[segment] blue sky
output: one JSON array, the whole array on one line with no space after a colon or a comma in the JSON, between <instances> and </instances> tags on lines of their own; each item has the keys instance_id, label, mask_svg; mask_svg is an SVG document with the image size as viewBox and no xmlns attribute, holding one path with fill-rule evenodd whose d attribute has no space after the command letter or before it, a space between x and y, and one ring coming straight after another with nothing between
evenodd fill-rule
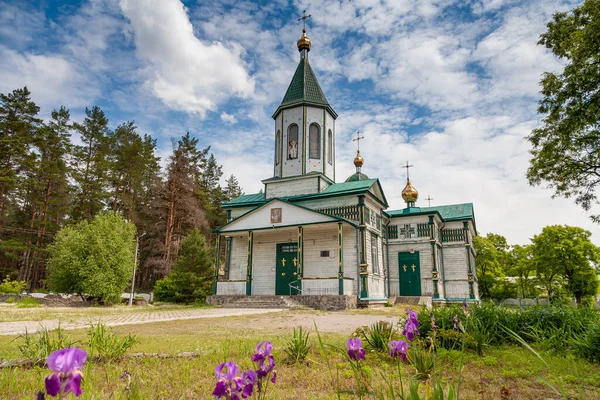
<instances>
[{"instance_id":1,"label":"blue sky","mask_svg":"<svg viewBox=\"0 0 600 400\"><path fill-rule=\"evenodd\" d=\"M364 173L380 178L392 208L404 207L400 195L406 176L401 166L408 160L414 165L410 178L422 195L418 204L427 205L426 196L434 197L431 205L474 202L479 231L504 234L511 243L524 243L548 224L579 225L594 232L594 242L600 242L599 230L576 205L566 199L552 199L549 189L528 187L525 177L528 161L528 143L523 139L541 120L536 112L541 72L561 70L562 63L536 42L554 12L574 8L579 2L552 0L468 0L242 1L121 0L39 1L0 0L0 93L27 85L45 116L61 104L69 108L75 121L81 119L86 106L101 105L113 125L134 119L142 133L149 133L158 139L160 156L168 156L172 140L190 130L204 147L210 145L227 175L236 174L247 194L261 189L260 180L272 176L273 123L271 116L284 95L299 59L295 43L303 28L297 19L305 8L312 16L308 24L308 36L312 39L311 64L330 103L337 112L337 180L352 174L355 146L351 139L358 129L365 134L360 150L365 159Z\"/></svg>"}]
</instances>

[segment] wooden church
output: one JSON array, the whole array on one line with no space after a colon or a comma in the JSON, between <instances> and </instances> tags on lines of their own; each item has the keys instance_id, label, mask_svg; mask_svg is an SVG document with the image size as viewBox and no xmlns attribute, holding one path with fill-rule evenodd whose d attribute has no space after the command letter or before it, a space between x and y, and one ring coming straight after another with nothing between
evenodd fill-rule
<instances>
[{"instance_id":1,"label":"wooden church","mask_svg":"<svg viewBox=\"0 0 600 400\"><path fill-rule=\"evenodd\" d=\"M304 31L297 43L300 54L300 61L282 102L274 113L274 149L273 176L262 181L264 190L256 194L243 195L221 206L227 211L228 222L216 230L218 247L225 250L218 252L212 297L208 300L215 304L234 303L250 296L295 296L288 298L309 306L333 309L378 304L400 296L428 303L475 301L479 299L473 239L477 232L472 203L427 207L417 207L418 193L408 178L402 195L407 207L399 210L388 210L388 203L380 181L370 178L360 171L364 163L359 150L354 161L356 173L336 184L335 160L336 152L336 120L338 116L327 100L309 63L310 40Z\"/></svg>"}]
</instances>

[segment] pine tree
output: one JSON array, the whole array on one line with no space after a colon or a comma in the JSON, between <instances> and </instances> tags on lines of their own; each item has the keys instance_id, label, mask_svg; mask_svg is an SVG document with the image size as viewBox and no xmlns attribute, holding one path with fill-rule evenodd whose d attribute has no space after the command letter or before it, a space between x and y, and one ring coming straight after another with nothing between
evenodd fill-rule
<instances>
[{"instance_id":1,"label":"pine tree","mask_svg":"<svg viewBox=\"0 0 600 400\"><path fill-rule=\"evenodd\" d=\"M77 185L76 201L72 216L73 220L90 219L104 208L108 195L109 159L110 143L108 121L104 113L97 105L90 109L86 108L86 117L82 124L75 123L73 128L81 134L82 146L76 146L73 157L74 165L73 177Z\"/></svg>"},{"instance_id":2,"label":"pine tree","mask_svg":"<svg viewBox=\"0 0 600 400\"><path fill-rule=\"evenodd\" d=\"M19 279L29 281L32 287L37 287L38 281L43 275L42 267L43 261L40 256L40 252L48 245L52 235L59 230L65 217L69 210L69 191L68 182L69 168L67 160L71 150L70 133L71 128L69 111L62 106L58 111L53 109L50 122L41 126L35 142L37 158L34 170L27 186L32 189L28 193L29 197L23 199L23 204L28 204L30 208L28 213L30 216L29 229L36 232L33 240L27 240L28 248L24 255L23 262L19 274Z\"/></svg>"},{"instance_id":3,"label":"pine tree","mask_svg":"<svg viewBox=\"0 0 600 400\"><path fill-rule=\"evenodd\" d=\"M138 209L148 190L147 183L159 174L159 158L155 156L156 142L149 136L142 137L137 133L135 123L131 121L120 125L110 136L111 148L110 180L112 193L109 206L131 221L138 222Z\"/></svg>"},{"instance_id":4,"label":"pine tree","mask_svg":"<svg viewBox=\"0 0 600 400\"><path fill-rule=\"evenodd\" d=\"M41 121L37 116L39 108L30 98L30 91L25 87L21 89L17 89L8 95L0 94L0 137L0 228L2 228L9 198L13 191L18 185L19 176L23 170L27 169L32 160L31 147Z\"/></svg>"},{"instance_id":5,"label":"pine tree","mask_svg":"<svg viewBox=\"0 0 600 400\"><path fill-rule=\"evenodd\" d=\"M225 190L224 188L225 201L230 201L242 195L243 192L236 177L232 174L227 180Z\"/></svg>"}]
</instances>

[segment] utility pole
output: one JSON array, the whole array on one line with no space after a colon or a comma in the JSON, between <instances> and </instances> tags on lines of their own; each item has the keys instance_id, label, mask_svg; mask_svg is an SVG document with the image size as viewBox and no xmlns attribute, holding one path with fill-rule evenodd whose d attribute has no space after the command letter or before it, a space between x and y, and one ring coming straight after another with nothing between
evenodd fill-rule
<instances>
[{"instance_id":1,"label":"utility pole","mask_svg":"<svg viewBox=\"0 0 600 400\"><path fill-rule=\"evenodd\" d=\"M138 236L136 236L136 242L134 258L134 267L131 286L131 291L129 301L129 306L133 305L134 288L135 282L135 277L138 260L139 239L144 236L146 233L145 231L142 235Z\"/></svg>"}]
</instances>

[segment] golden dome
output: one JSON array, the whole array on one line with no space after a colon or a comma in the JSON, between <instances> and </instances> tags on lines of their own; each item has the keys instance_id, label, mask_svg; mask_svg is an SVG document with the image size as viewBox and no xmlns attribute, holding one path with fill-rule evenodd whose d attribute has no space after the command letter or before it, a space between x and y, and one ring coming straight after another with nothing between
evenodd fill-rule
<instances>
[{"instance_id":1,"label":"golden dome","mask_svg":"<svg viewBox=\"0 0 600 400\"><path fill-rule=\"evenodd\" d=\"M418 192L411 183L409 179L407 179L407 183L405 187L402 192L402 198L408 203L413 203L417 201L418 197Z\"/></svg>"},{"instance_id":2,"label":"golden dome","mask_svg":"<svg viewBox=\"0 0 600 400\"><path fill-rule=\"evenodd\" d=\"M311 42L309 38L306 35L306 31L304 28L303 31L301 38L297 41L298 50L301 51L305 48L309 52L311 47Z\"/></svg>"},{"instance_id":3,"label":"golden dome","mask_svg":"<svg viewBox=\"0 0 600 400\"><path fill-rule=\"evenodd\" d=\"M357 154L355 158L354 159L354 165L357 167L362 167L364 163L364 160L360 154L360 152L361 151L357 150Z\"/></svg>"}]
</instances>

